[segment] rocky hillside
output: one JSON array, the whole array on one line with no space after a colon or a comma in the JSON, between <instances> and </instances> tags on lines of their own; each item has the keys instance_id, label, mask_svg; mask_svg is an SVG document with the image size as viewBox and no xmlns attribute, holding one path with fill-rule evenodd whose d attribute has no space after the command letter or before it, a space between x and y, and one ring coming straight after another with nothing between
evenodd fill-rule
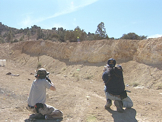
<instances>
[{"instance_id":1,"label":"rocky hillside","mask_svg":"<svg viewBox=\"0 0 162 122\"><path fill-rule=\"evenodd\" d=\"M112 57L115 58L118 64L121 64L124 70L124 75L125 83L135 86L141 85L147 87L147 88L162 89L162 81L162 54L161 50L162 44L162 38L155 38L157 39L139 40L108 40L88 41L84 41L79 43L75 42L69 42L64 43L47 41L40 40L36 41L26 41L14 43L13 44L5 43L0 45L0 59L6 59L9 61L16 62L20 67L25 66L29 67L36 68L39 62L49 70L56 73L63 75L62 76L67 75L78 78L93 78L94 80L101 81L102 70L108 59ZM77 74L76 69L80 69L79 74Z\"/></svg>"},{"instance_id":2,"label":"rocky hillside","mask_svg":"<svg viewBox=\"0 0 162 122\"><path fill-rule=\"evenodd\" d=\"M15 51L19 51L26 54L33 55L46 55L59 59L67 59L71 62L91 62L89 63L105 62L111 57L115 58L118 62L124 62L132 60L142 63L150 65L154 65L160 68L162 63L162 36L161 38L142 40L106 40L88 41L84 41L80 43L75 42L67 43L69 42L63 43L55 42L39 40L40 41L30 41L20 42L13 44L2 44L0 48L4 48L1 53L1 57L0 58L3 58L3 54L6 49L6 53L9 53L11 57L13 55Z\"/></svg>"}]
</instances>

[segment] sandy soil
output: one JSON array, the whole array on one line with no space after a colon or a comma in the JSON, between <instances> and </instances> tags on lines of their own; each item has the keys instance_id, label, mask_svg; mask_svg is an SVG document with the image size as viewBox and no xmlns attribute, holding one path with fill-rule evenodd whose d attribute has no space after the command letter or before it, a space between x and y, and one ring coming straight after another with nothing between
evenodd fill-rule
<instances>
[{"instance_id":1,"label":"sandy soil","mask_svg":"<svg viewBox=\"0 0 162 122\"><path fill-rule=\"evenodd\" d=\"M137 87L133 87L130 82L131 78L129 76L128 72L124 72L125 81L127 85L126 89L131 91L131 93L128 93L134 104L133 109L128 109L123 113L118 113L113 103L111 110L108 111L103 108L106 102L104 91L104 85L101 79L102 71L103 67L105 63L92 64L84 63L70 63L66 61L57 60L47 56L41 56L39 60L42 60L42 65L47 68L50 73L50 78L55 85L57 89L55 92L47 90L47 104L51 105L63 111L64 115L63 122L162 122L162 90L149 89L148 87L138 85ZM30 58L30 59L27 63L22 61L20 56L13 60L7 60L6 67L0 67L1 76L0 81L0 122L6 122L4 121L13 122L23 122L28 118L31 113L30 111L26 110L27 100L29 93L31 85L34 79L34 75L37 63L33 63L38 57L30 57L27 55L23 54L23 57ZM128 62L128 66L139 65L135 62ZM5 75L10 72L14 75ZM20 76L12 76L18 74ZM124 63L120 65L127 65ZM134 70L133 74L136 75ZM147 77L145 76L139 76L142 77Z\"/></svg>"}]
</instances>

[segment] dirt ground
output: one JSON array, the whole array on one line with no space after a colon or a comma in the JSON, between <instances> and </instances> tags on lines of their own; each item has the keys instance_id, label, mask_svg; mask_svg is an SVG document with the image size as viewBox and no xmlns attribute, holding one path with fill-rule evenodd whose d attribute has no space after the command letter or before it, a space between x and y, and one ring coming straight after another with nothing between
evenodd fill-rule
<instances>
[{"instance_id":1,"label":"dirt ground","mask_svg":"<svg viewBox=\"0 0 162 122\"><path fill-rule=\"evenodd\" d=\"M111 110L105 110L104 108L106 101L104 91L104 86L103 82L101 78L103 66L106 64L104 63L98 63L94 64L84 63L70 63L65 60L59 60L46 56L41 56L40 59L42 62L42 66L46 68L50 73L50 78L55 85L57 90L53 91L47 90L47 98L46 103L55 107L60 110L64 113L63 122L162 122L162 90L150 89L143 85L142 86L138 85L134 87L130 84L132 76L137 75L136 71L128 71L124 72L125 81L126 85L126 89L131 91L131 93L128 93L134 104L133 108L124 110L124 113L117 113L114 104L111 106ZM28 118L31 113L30 111L26 110L27 100L32 82L33 82L37 63L33 63L37 60L37 57L31 57L27 55L23 54L20 56L13 60L7 60L6 67L0 67L1 76L0 81L0 122L23 122ZM130 67L133 65L140 65L136 62L132 61L127 63L120 63L126 70L125 66ZM22 57L25 57L29 59L28 62L23 62ZM142 80L148 76L144 75L145 76L139 76ZM14 75L5 75L10 72ZM132 74L135 74L129 76L129 72Z\"/></svg>"}]
</instances>

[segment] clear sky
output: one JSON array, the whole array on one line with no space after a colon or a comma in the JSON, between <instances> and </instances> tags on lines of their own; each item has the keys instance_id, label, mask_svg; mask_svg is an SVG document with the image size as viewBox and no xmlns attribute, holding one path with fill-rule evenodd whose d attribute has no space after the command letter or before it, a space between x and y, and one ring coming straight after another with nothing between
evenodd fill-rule
<instances>
[{"instance_id":1,"label":"clear sky","mask_svg":"<svg viewBox=\"0 0 162 122\"><path fill-rule=\"evenodd\" d=\"M128 33L133 32L140 36L145 35L143 36L153 37L162 36L162 0L0 0L0 22L5 25L19 29L29 27L36 25L44 29L51 29L54 27L59 28L57 27L62 27L67 30L74 30L78 25L82 29L87 33L89 32L94 33L97 29L97 25L102 22L104 23L106 29L106 33L107 33L109 37L120 38L124 34Z\"/></svg>"}]
</instances>

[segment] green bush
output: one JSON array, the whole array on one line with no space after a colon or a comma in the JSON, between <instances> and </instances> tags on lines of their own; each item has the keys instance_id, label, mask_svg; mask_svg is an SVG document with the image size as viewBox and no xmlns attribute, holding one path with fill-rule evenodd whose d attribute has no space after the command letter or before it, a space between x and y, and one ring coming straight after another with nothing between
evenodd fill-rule
<instances>
[{"instance_id":1,"label":"green bush","mask_svg":"<svg viewBox=\"0 0 162 122\"><path fill-rule=\"evenodd\" d=\"M123 34L123 36L119 39L125 39L138 40L142 40L147 38L147 36L142 35L144 36L138 36L137 34L133 33L129 33L127 34Z\"/></svg>"}]
</instances>

